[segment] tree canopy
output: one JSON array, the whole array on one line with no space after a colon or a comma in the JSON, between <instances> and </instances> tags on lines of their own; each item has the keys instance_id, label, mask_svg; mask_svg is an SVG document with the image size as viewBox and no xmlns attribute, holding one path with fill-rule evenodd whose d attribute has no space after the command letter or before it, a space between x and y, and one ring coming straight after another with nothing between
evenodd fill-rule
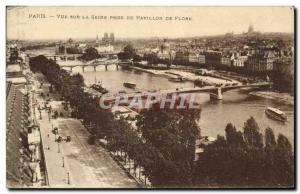
<instances>
[{"instance_id":1,"label":"tree canopy","mask_svg":"<svg viewBox=\"0 0 300 194\"><path fill-rule=\"evenodd\" d=\"M123 52L121 52L118 54L118 58L121 60L127 60L135 58L136 54L136 52L134 48L131 44L126 45L123 49Z\"/></svg>"},{"instance_id":2,"label":"tree canopy","mask_svg":"<svg viewBox=\"0 0 300 194\"><path fill-rule=\"evenodd\" d=\"M81 58L87 61L93 60L99 58L100 56L98 52L95 48L91 47L90 47L86 49Z\"/></svg>"},{"instance_id":3,"label":"tree canopy","mask_svg":"<svg viewBox=\"0 0 300 194\"><path fill-rule=\"evenodd\" d=\"M180 187L191 186L192 180L193 165L195 157L195 142L198 137L200 129L196 122L200 116L200 110L180 111L158 109L151 109L138 116L137 125L147 143L153 146L152 149L156 150L159 157L158 159L159 165L158 164L151 166L151 182L155 185L161 187Z\"/></svg>"},{"instance_id":4,"label":"tree canopy","mask_svg":"<svg viewBox=\"0 0 300 194\"><path fill-rule=\"evenodd\" d=\"M237 131L236 129L231 123L227 125L225 129L226 133L225 137L219 135L215 142L205 147L204 151L200 156L200 158L196 165L194 180L196 185L201 185L224 186L231 187L235 186L242 187L292 187L294 184L294 171L292 146L286 137L280 134L276 141L272 128L265 129L264 142L263 144L263 136L259 129L258 125L252 116L245 122L243 131Z\"/></svg>"}]
</instances>

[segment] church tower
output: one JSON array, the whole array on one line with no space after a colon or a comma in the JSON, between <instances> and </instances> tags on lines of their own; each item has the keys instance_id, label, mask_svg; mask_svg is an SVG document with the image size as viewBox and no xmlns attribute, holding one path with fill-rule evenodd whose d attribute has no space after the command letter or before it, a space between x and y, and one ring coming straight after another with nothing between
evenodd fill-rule
<instances>
[{"instance_id":1,"label":"church tower","mask_svg":"<svg viewBox=\"0 0 300 194\"><path fill-rule=\"evenodd\" d=\"M250 24L248 28L248 34L250 34L254 32L254 28L252 24Z\"/></svg>"}]
</instances>

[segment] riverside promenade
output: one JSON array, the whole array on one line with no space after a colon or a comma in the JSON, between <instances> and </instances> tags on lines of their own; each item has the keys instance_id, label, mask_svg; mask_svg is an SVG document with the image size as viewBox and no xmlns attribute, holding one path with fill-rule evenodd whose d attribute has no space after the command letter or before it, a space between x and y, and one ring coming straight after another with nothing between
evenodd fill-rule
<instances>
[{"instance_id":1,"label":"riverside promenade","mask_svg":"<svg viewBox=\"0 0 300 194\"><path fill-rule=\"evenodd\" d=\"M41 110L41 115L37 107L42 107L45 102L44 98L37 94L34 95L36 104L35 108L37 121L40 126L41 136L46 165L49 188L137 188L138 186L137 182L126 174L122 168L118 165L104 148L94 145L89 145L87 140L89 135L88 131L84 127L79 120L66 117L60 117L56 119L49 118L48 110L46 109ZM58 101L50 95L51 100L49 103L53 110L62 110L61 101ZM34 89L38 94L39 92L48 93L48 86L50 85L44 83L42 88L39 90L39 82L36 80ZM64 140L67 136L71 136L71 142L62 141L60 144L55 139L60 135ZM58 126L58 135L52 134L52 129Z\"/></svg>"}]
</instances>

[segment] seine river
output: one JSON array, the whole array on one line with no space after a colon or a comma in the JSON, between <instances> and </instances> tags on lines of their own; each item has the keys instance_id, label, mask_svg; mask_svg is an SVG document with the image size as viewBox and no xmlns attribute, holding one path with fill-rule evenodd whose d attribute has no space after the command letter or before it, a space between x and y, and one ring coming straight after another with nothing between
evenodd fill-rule
<instances>
[{"instance_id":1,"label":"seine river","mask_svg":"<svg viewBox=\"0 0 300 194\"><path fill-rule=\"evenodd\" d=\"M281 133L288 137L293 145L294 137L294 111L293 106L286 105L277 103L274 101L262 98L250 96L250 95L243 93L238 90L234 90L223 93L223 100L219 101L210 101L209 94L203 93L198 95L198 101L200 102L202 110L200 119L199 120L199 125L201 129L201 134L215 137L218 135L224 135L226 131L224 131L226 124L230 122L234 124L238 130L243 130L244 122L252 115L258 123L261 131L264 132L266 127L270 127L273 129L276 136ZM144 91L156 89L164 89L190 87L194 87L193 82L176 83L168 81L167 78L155 75L134 70L122 70L120 67L118 71L115 65L111 65L106 72L103 66L97 66L97 72L94 72L93 67L86 67L83 73L81 67L73 68L73 72L78 72L82 74L85 80L86 86L96 82L101 81L103 86L112 92L117 92L121 90L125 90L128 92L133 92L133 90L124 87L123 82L131 82L136 83L138 90ZM280 122L270 119L265 115L264 111L267 106L277 107L286 113L288 117L288 121L284 124Z\"/></svg>"}]
</instances>

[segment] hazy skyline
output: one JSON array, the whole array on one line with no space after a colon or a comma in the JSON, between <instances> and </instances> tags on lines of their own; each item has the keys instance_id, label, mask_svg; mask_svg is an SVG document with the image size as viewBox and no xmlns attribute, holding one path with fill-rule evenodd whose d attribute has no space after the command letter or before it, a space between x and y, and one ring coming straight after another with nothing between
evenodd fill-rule
<instances>
[{"instance_id":1,"label":"hazy skyline","mask_svg":"<svg viewBox=\"0 0 300 194\"><path fill-rule=\"evenodd\" d=\"M250 24L254 26L254 31L267 32L273 32L294 33L294 11L292 7L171 7L74 7L60 7L8 7L7 12L7 39L63 39L72 38L77 39L92 38L96 38L98 33L100 39L104 32L113 32L116 38L136 38L159 37L169 37L169 38L214 35L224 34L230 32L237 34L247 31ZM135 19L139 16L152 17L160 17L164 20L143 20ZM71 19L69 15L89 16L89 19ZM107 20L91 19L91 15L100 16L108 16ZM110 20L109 16L123 16L124 20ZM174 20L175 17L188 17L192 20L184 21ZM32 16L38 14L45 14L46 18L33 18ZM58 19L57 15L67 15L68 19ZM133 16L134 20L126 20L126 16ZM173 17L173 21L166 21L165 17Z\"/></svg>"}]
</instances>

